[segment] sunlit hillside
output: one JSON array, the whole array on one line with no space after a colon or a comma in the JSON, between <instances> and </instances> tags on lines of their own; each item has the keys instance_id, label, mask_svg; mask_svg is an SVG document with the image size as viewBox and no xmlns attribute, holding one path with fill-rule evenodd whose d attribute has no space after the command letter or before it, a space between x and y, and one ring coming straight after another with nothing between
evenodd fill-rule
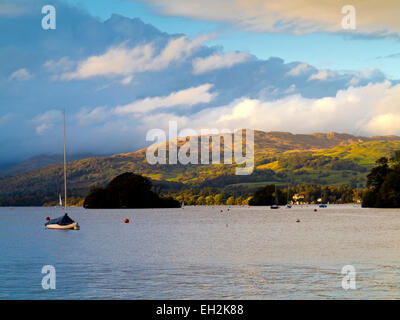
<instances>
[{"instance_id":1,"label":"sunlit hillside","mask_svg":"<svg viewBox=\"0 0 400 320\"><path fill-rule=\"evenodd\" d=\"M72 197L84 197L92 186L104 185L120 173L131 171L148 176L160 186L162 192L174 192L187 188L203 188L207 187L220 188L255 188L270 183L277 183L282 185L306 183L328 185L341 185L364 186L366 174L378 158L391 155L394 150L400 149L400 137L359 137L346 134L329 133L325 134L298 135L282 132L269 132L255 131L255 169L252 175L238 176L234 174L235 165L214 164L200 165L165 164L149 165L146 160L146 150L104 157L89 158L72 162L68 164L68 184ZM55 200L62 189L62 164L56 164L10 177L0 179L0 204L5 205L34 204L38 205Z\"/></svg>"}]
</instances>

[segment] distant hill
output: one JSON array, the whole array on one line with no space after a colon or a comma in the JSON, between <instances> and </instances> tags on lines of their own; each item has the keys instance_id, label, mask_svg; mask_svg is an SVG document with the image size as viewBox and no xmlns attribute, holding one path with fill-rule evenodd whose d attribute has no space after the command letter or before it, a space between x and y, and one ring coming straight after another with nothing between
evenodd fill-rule
<instances>
[{"instance_id":1,"label":"distant hill","mask_svg":"<svg viewBox=\"0 0 400 320\"><path fill-rule=\"evenodd\" d=\"M199 165L149 165L145 158L145 149L135 152L102 157L92 157L70 162L68 169L68 180L71 196L84 197L92 186L104 186L115 177L124 172L134 172L151 178L164 193L174 192L183 188L203 188L208 187L230 189L251 189L271 183L285 184L290 183L296 184L301 183L332 185L346 184L356 186L365 185L365 175L379 157L391 155L394 151L400 149L400 137L395 136L373 137L366 137L335 133L295 134L283 132L269 132L255 131L255 170L251 176L238 176L234 174L234 166L221 164ZM62 185L62 164L52 164L41 168L0 179L0 205L39 205L55 199Z\"/></svg>"},{"instance_id":2,"label":"distant hill","mask_svg":"<svg viewBox=\"0 0 400 320\"><path fill-rule=\"evenodd\" d=\"M0 177L12 176L15 175L33 170L45 167L49 165L63 162L63 154L42 154L30 158L24 161L4 168L0 168ZM80 153L78 154L72 154L68 156L67 161L70 162L87 158L95 157L96 155L89 153Z\"/></svg>"}]
</instances>

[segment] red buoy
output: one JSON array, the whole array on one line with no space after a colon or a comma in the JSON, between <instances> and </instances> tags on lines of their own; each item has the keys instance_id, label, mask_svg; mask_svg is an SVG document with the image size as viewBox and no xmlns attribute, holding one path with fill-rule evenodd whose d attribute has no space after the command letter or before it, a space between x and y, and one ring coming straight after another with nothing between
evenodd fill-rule
<instances>
[{"instance_id":1,"label":"red buoy","mask_svg":"<svg viewBox=\"0 0 400 320\"><path fill-rule=\"evenodd\" d=\"M317 212L317 209L314 209L314 212Z\"/></svg>"},{"instance_id":2,"label":"red buoy","mask_svg":"<svg viewBox=\"0 0 400 320\"><path fill-rule=\"evenodd\" d=\"M48 217L47 215L46 220L49 221L50 219L49 215Z\"/></svg>"},{"instance_id":3,"label":"red buoy","mask_svg":"<svg viewBox=\"0 0 400 320\"><path fill-rule=\"evenodd\" d=\"M127 217L124 221L124 223L129 223L129 219Z\"/></svg>"},{"instance_id":4,"label":"red buoy","mask_svg":"<svg viewBox=\"0 0 400 320\"><path fill-rule=\"evenodd\" d=\"M220 210L221 214L223 211L224 210Z\"/></svg>"}]
</instances>

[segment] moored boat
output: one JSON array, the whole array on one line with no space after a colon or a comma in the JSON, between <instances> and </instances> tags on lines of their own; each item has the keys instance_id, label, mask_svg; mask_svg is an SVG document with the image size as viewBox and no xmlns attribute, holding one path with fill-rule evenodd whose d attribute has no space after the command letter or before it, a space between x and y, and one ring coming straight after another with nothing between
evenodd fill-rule
<instances>
[{"instance_id":1,"label":"moored boat","mask_svg":"<svg viewBox=\"0 0 400 320\"><path fill-rule=\"evenodd\" d=\"M50 220L44 225L49 229L69 230L79 230L80 228L79 224L73 220L66 214L64 216Z\"/></svg>"},{"instance_id":2,"label":"moored boat","mask_svg":"<svg viewBox=\"0 0 400 320\"><path fill-rule=\"evenodd\" d=\"M49 220L45 225L47 229L66 230L79 230L80 228L79 224L73 220L68 216L67 207L67 176L66 153L66 133L65 116L65 112L63 113L64 133L64 193L65 196L64 201L64 207L65 213L63 216L53 219ZM60 202L62 206L61 195L60 197Z\"/></svg>"},{"instance_id":3,"label":"moored boat","mask_svg":"<svg viewBox=\"0 0 400 320\"><path fill-rule=\"evenodd\" d=\"M279 202L278 197L278 193L277 188L275 183L275 204L271 205L270 208L271 209L279 209L279 205L278 204Z\"/></svg>"}]
</instances>

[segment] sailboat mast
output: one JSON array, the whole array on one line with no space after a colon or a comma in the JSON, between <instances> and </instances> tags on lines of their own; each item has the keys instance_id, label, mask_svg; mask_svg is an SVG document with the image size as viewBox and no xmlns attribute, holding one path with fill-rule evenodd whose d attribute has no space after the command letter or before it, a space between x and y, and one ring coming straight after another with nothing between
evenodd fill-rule
<instances>
[{"instance_id":1,"label":"sailboat mast","mask_svg":"<svg viewBox=\"0 0 400 320\"><path fill-rule=\"evenodd\" d=\"M290 199L289 195L289 191L290 193L289 188L289 184L288 182L287 193L287 204L289 204L289 197Z\"/></svg>"},{"instance_id":2,"label":"sailboat mast","mask_svg":"<svg viewBox=\"0 0 400 320\"><path fill-rule=\"evenodd\" d=\"M65 110L63 113L64 137L64 198L64 205L65 213L67 216L67 180L66 161L66 125L65 114Z\"/></svg>"}]
</instances>

